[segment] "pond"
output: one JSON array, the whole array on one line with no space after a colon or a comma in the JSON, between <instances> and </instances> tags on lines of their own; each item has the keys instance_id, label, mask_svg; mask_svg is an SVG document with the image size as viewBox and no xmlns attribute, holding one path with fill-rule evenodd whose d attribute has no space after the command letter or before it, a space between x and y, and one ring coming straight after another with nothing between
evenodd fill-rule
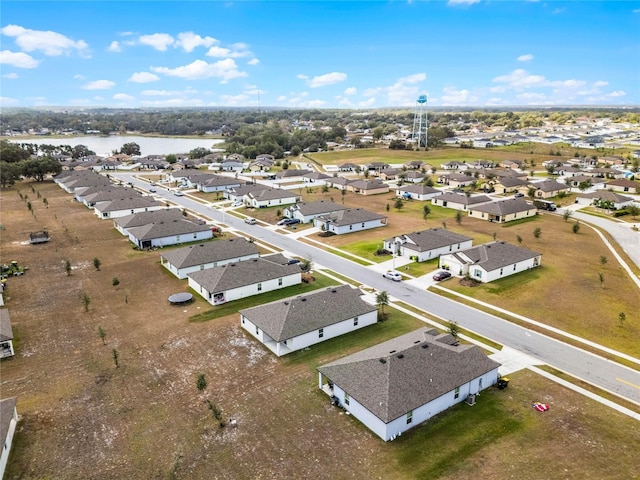
<instances>
[{"instance_id":1,"label":"pond","mask_svg":"<svg viewBox=\"0 0 640 480\"><path fill-rule=\"evenodd\" d=\"M185 154L196 148L205 148L214 151L220 151L214 146L225 141L220 139L203 139L168 137L119 136L78 136L59 138L44 137L23 139L9 139L14 143L27 143L39 145L47 144L56 146L67 145L72 147L83 144L98 155L107 157L120 150L125 143L135 143L139 145L142 156L150 155Z\"/></svg>"}]
</instances>

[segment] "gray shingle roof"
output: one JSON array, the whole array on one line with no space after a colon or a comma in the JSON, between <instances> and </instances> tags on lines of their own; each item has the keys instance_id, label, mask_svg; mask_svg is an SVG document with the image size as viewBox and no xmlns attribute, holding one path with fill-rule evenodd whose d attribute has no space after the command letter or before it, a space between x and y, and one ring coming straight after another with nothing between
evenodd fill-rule
<instances>
[{"instance_id":1,"label":"gray shingle roof","mask_svg":"<svg viewBox=\"0 0 640 480\"><path fill-rule=\"evenodd\" d=\"M568 190L569 186L563 183L558 182L553 180L546 180L544 181L535 183L531 183L531 186L535 188L544 192L551 192L559 190Z\"/></svg>"},{"instance_id":2,"label":"gray shingle roof","mask_svg":"<svg viewBox=\"0 0 640 480\"><path fill-rule=\"evenodd\" d=\"M428 194L438 193L442 193L442 191L430 186L424 185L403 185L397 189L401 192L405 192L419 194L423 195Z\"/></svg>"},{"instance_id":3,"label":"gray shingle roof","mask_svg":"<svg viewBox=\"0 0 640 480\"><path fill-rule=\"evenodd\" d=\"M350 208L330 201L320 200L322 201L310 202L301 202L296 204L295 206L300 213L305 216L323 214L349 209ZM292 211L295 208L291 207Z\"/></svg>"},{"instance_id":4,"label":"gray shingle roof","mask_svg":"<svg viewBox=\"0 0 640 480\"><path fill-rule=\"evenodd\" d=\"M9 310L5 308L0 309L0 341L8 341L13 339L12 325L10 319Z\"/></svg>"},{"instance_id":5,"label":"gray shingle roof","mask_svg":"<svg viewBox=\"0 0 640 480\"><path fill-rule=\"evenodd\" d=\"M281 199L287 199L298 196L295 193L289 190L281 189L266 189L249 193L249 197L256 199L258 201L267 201Z\"/></svg>"},{"instance_id":6,"label":"gray shingle roof","mask_svg":"<svg viewBox=\"0 0 640 480\"><path fill-rule=\"evenodd\" d=\"M581 193L576 196L579 198L586 198L597 199L606 201L610 201L618 203L623 203L628 202L633 200L633 198L626 196L607 190L597 190L596 192L588 193Z\"/></svg>"},{"instance_id":7,"label":"gray shingle roof","mask_svg":"<svg viewBox=\"0 0 640 480\"><path fill-rule=\"evenodd\" d=\"M525 179L520 178L516 177L502 177L499 181L500 184L505 187L516 187L523 186L527 185L528 181Z\"/></svg>"},{"instance_id":8,"label":"gray shingle roof","mask_svg":"<svg viewBox=\"0 0 640 480\"><path fill-rule=\"evenodd\" d=\"M141 212L116 218L114 219L114 223L124 229L134 227L155 223L172 221L176 219L183 218L182 212L177 208L166 208L168 209L157 210L145 212Z\"/></svg>"},{"instance_id":9,"label":"gray shingle roof","mask_svg":"<svg viewBox=\"0 0 640 480\"><path fill-rule=\"evenodd\" d=\"M536 207L521 198L514 198L510 199L492 202L473 207L473 210L501 216L506 215L533 210L536 210Z\"/></svg>"},{"instance_id":10,"label":"gray shingle roof","mask_svg":"<svg viewBox=\"0 0 640 480\"><path fill-rule=\"evenodd\" d=\"M478 377L499 367L498 363L488 358L476 345L451 345L452 336L446 334L438 335L437 331L420 329L319 367L319 371L382 421L388 423Z\"/></svg>"},{"instance_id":11,"label":"gray shingle roof","mask_svg":"<svg viewBox=\"0 0 640 480\"><path fill-rule=\"evenodd\" d=\"M226 240L221 240L213 241L181 248L171 251L163 252L161 256L177 268L185 268L215 262L253 255L259 254L259 250L254 243L242 238L233 238Z\"/></svg>"},{"instance_id":12,"label":"gray shingle roof","mask_svg":"<svg viewBox=\"0 0 640 480\"><path fill-rule=\"evenodd\" d=\"M288 170L283 170L277 173L276 176L278 178L289 178L303 176L313 172L311 170L303 169L286 169Z\"/></svg>"},{"instance_id":13,"label":"gray shingle roof","mask_svg":"<svg viewBox=\"0 0 640 480\"><path fill-rule=\"evenodd\" d=\"M460 204L465 205L474 205L491 201L491 198L485 195L475 195L467 196L466 194L462 194L451 192L446 192L436 198L438 202L448 202Z\"/></svg>"},{"instance_id":14,"label":"gray shingle roof","mask_svg":"<svg viewBox=\"0 0 640 480\"><path fill-rule=\"evenodd\" d=\"M343 285L266 304L240 311L240 313L261 329L277 342L279 342L365 314L376 311L376 307L364 302L361 297L362 292L347 285Z\"/></svg>"},{"instance_id":15,"label":"gray shingle roof","mask_svg":"<svg viewBox=\"0 0 640 480\"><path fill-rule=\"evenodd\" d=\"M494 242L486 244L480 245L467 250L461 251L454 254L460 258L462 254L471 260L473 265L479 265L486 271L491 271L539 256L542 254L517 246L504 242Z\"/></svg>"},{"instance_id":16,"label":"gray shingle roof","mask_svg":"<svg viewBox=\"0 0 640 480\"><path fill-rule=\"evenodd\" d=\"M178 218L170 221L164 221L128 228L127 231L138 240L150 240L172 236L185 235L206 231L211 229L209 225L198 224L182 218Z\"/></svg>"},{"instance_id":17,"label":"gray shingle roof","mask_svg":"<svg viewBox=\"0 0 640 480\"><path fill-rule=\"evenodd\" d=\"M284 257L281 255L272 255L262 257L195 272L188 275L192 279L210 292L220 292L291 275L296 273L301 274L299 266L295 264L289 265L279 263Z\"/></svg>"},{"instance_id":18,"label":"gray shingle roof","mask_svg":"<svg viewBox=\"0 0 640 480\"><path fill-rule=\"evenodd\" d=\"M330 214L317 217L320 220L329 222L337 226L341 226L387 218L385 216L359 208L355 209L349 209L332 213Z\"/></svg>"},{"instance_id":19,"label":"gray shingle roof","mask_svg":"<svg viewBox=\"0 0 640 480\"><path fill-rule=\"evenodd\" d=\"M356 189L365 190L373 190L383 188L389 188L387 184L382 181L378 179L368 180L364 180L360 179L362 180L357 180L353 181L349 184L352 188Z\"/></svg>"},{"instance_id":20,"label":"gray shingle roof","mask_svg":"<svg viewBox=\"0 0 640 480\"><path fill-rule=\"evenodd\" d=\"M407 243L403 244L404 247L417 251L427 251L439 248L458 243L466 242L473 239L464 235L458 234L449 230L440 228L434 228L415 232L399 236L408 239L415 244ZM387 240L393 242L393 239Z\"/></svg>"},{"instance_id":21,"label":"gray shingle roof","mask_svg":"<svg viewBox=\"0 0 640 480\"><path fill-rule=\"evenodd\" d=\"M3 445L5 444L7 437L11 421L13 418L14 410L16 406L16 398L15 397L11 398L5 399L0 400L0 440Z\"/></svg>"},{"instance_id":22,"label":"gray shingle roof","mask_svg":"<svg viewBox=\"0 0 640 480\"><path fill-rule=\"evenodd\" d=\"M100 213L119 211L131 209L146 208L150 207L163 206L164 204L149 197L145 196L134 196L136 197L121 198L97 203L94 208Z\"/></svg>"}]
</instances>

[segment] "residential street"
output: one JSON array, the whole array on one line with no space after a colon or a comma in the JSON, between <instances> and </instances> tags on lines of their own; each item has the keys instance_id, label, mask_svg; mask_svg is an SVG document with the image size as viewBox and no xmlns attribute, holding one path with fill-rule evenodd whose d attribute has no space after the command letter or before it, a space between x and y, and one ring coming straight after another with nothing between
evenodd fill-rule
<instances>
[{"instance_id":1,"label":"residential street","mask_svg":"<svg viewBox=\"0 0 640 480\"><path fill-rule=\"evenodd\" d=\"M310 259L315 265L324 267L379 290L386 290L392 297L447 320L456 321L461 326L518 351L525 353L553 367L640 405L640 372L496 317L416 287L407 282L394 282L384 279L380 274L372 275L369 268L301 242L258 225L246 225L243 220L192 200L188 196L177 197L163 188L158 188L156 196L172 201L201 215L226 224L260 241L280 248L294 255ZM640 235L629 228L610 229L609 221L603 228L610 232L617 239L619 235L627 249L639 240ZM135 178L133 174L116 173L112 176L146 190L149 184ZM596 224L594 220L605 221L596 217L586 216L585 220ZM640 253L640 249L636 249L635 256L629 255L635 262ZM576 213L573 217L583 219L582 215Z\"/></svg>"}]
</instances>

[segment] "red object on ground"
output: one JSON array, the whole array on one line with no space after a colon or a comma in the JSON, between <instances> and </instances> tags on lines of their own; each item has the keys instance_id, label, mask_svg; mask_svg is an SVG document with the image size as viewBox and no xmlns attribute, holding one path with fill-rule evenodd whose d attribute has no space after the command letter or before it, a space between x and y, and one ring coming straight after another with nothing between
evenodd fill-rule
<instances>
[{"instance_id":1,"label":"red object on ground","mask_svg":"<svg viewBox=\"0 0 640 480\"><path fill-rule=\"evenodd\" d=\"M549 408L550 407L546 404L538 402L534 402L532 406L532 407L538 411L543 412L548 410Z\"/></svg>"}]
</instances>

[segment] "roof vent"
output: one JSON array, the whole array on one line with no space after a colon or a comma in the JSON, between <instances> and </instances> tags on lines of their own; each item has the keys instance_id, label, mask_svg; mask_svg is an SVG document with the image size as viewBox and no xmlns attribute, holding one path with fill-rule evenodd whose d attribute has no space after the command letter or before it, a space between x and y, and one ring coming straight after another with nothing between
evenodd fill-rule
<instances>
[{"instance_id":1,"label":"roof vent","mask_svg":"<svg viewBox=\"0 0 640 480\"><path fill-rule=\"evenodd\" d=\"M302 303L303 302L307 301L307 298L301 298Z\"/></svg>"},{"instance_id":2,"label":"roof vent","mask_svg":"<svg viewBox=\"0 0 640 480\"><path fill-rule=\"evenodd\" d=\"M392 354L396 352L396 350L392 350L391 352L390 350L390 354Z\"/></svg>"},{"instance_id":3,"label":"roof vent","mask_svg":"<svg viewBox=\"0 0 640 480\"><path fill-rule=\"evenodd\" d=\"M382 358L379 359L380 363L385 364L387 363L386 359Z\"/></svg>"},{"instance_id":4,"label":"roof vent","mask_svg":"<svg viewBox=\"0 0 640 480\"><path fill-rule=\"evenodd\" d=\"M429 344L428 346L428 343L424 343L420 346L425 349L428 348Z\"/></svg>"},{"instance_id":5,"label":"roof vent","mask_svg":"<svg viewBox=\"0 0 640 480\"><path fill-rule=\"evenodd\" d=\"M285 305L289 305L289 302L287 301L284 302Z\"/></svg>"},{"instance_id":6,"label":"roof vent","mask_svg":"<svg viewBox=\"0 0 640 480\"><path fill-rule=\"evenodd\" d=\"M416 344L420 343L420 340L416 340L415 342L414 340L414 344Z\"/></svg>"},{"instance_id":7,"label":"roof vent","mask_svg":"<svg viewBox=\"0 0 640 480\"><path fill-rule=\"evenodd\" d=\"M400 359L404 358L404 354L400 353L402 354L398 354L397 357L399 359Z\"/></svg>"}]
</instances>

